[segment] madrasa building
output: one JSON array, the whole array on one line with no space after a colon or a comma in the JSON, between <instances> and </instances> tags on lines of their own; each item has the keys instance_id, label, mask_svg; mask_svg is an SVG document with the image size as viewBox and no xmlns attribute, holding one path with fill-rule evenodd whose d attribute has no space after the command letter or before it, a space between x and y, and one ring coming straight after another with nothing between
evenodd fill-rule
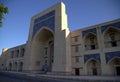
<instances>
[{"instance_id":1,"label":"madrasa building","mask_svg":"<svg viewBox=\"0 0 120 82\"><path fill-rule=\"evenodd\" d=\"M118 19L114 20L88 27L73 31L70 32L68 27L67 16L64 3L62 2L61 2L57 4L32 17L31 20L29 33L28 38L26 44L21 45L10 48L3 48L1 57L0 58L0 70L11 71L25 72L40 73L51 74L72 75L106 75L115 76L120 75L120 19Z\"/></svg>"}]
</instances>

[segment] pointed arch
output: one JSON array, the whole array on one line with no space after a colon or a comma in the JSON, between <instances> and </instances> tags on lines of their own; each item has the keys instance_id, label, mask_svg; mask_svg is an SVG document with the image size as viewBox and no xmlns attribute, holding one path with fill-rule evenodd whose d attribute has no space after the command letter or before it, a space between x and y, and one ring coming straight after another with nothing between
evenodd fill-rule
<instances>
[{"instance_id":1,"label":"pointed arch","mask_svg":"<svg viewBox=\"0 0 120 82\"><path fill-rule=\"evenodd\" d=\"M40 32L40 31L44 30L48 30L49 31L54 35L53 29L52 31L50 28L44 26L40 28L35 35L32 36L33 40L37 37Z\"/></svg>"},{"instance_id":2,"label":"pointed arch","mask_svg":"<svg viewBox=\"0 0 120 82\"><path fill-rule=\"evenodd\" d=\"M110 60L108 62L109 65L112 61L117 60L119 61L118 63L120 63L120 61L120 57L116 56L114 57Z\"/></svg>"},{"instance_id":3,"label":"pointed arch","mask_svg":"<svg viewBox=\"0 0 120 82\"><path fill-rule=\"evenodd\" d=\"M120 57L115 57L111 59L108 63L108 64L110 67L110 68L112 75L115 75L120 76Z\"/></svg>"},{"instance_id":4,"label":"pointed arch","mask_svg":"<svg viewBox=\"0 0 120 82\"><path fill-rule=\"evenodd\" d=\"M52 63L50 63L52 59L52 58L50 57L54 55L54 46L53 47L50 47L49 44L52 40L53 44L54 45L54 34L52 30L46 27L44 27L40 28L40 29L33 38L32 44L31 55L31 69L37 71L38 71L42 70L43 66L45 66L46 65L51 72L52 67ZM53 48L53 50L52 55L50 55L51 51L50 52L51 48Z\"/></svg>"},{"instance_id":5,"label":"pointed arch","mask_svg":"<svg viewBox=\"0 0 120 82\"><path fill-rule=\"evenodd\" d=\"M108 31L111 29L114 29L111 31L115 30L120 31L120 29L116 27L112 26L110 26L106 29L105 30L103 33L104 36L107 32Z\"/></svg>"},{"instance_id":6,"label":"pointed arch","mask_svg":"<svg viewBox=\"0 0 120 82\"><path fill-rule=\"evenodd\" d=\"M88 32L88 34L87 32L85 36L84 34L84 39L90 35L92 35L96 36L97 35L91 32Z\"/></svg>"},{"instance_id":7,"label":"pointed arch","mask_svg":"<svg viewBox=\"0 0 120 82\"><path fill-rule=\"evenodd\" d=\"M96 35L90 32L89 33L88 32L84 38L84 40L85 44L84 42L85 45L85 49L88 50L93 50L98 48L98 44L97 37Z\"/></svg>"},{"instance_id":8,"label":"pointed arch","mask_svg":"<svg viewBox=\"0 0 120 82\"><path fill-rule=\"evenodd\" d=\"M113 47L115 47L120 46L120 37L119 39L120 35L120 30L118 28L112 27L110 27L106 29L103 34L104 38L104 43L106 48Z\"/></svg>"},{"instance_id":9,"label":"pointed arch","mask_svg":"<svg viewBox=\"0 0 120 82\"><path fill-rule=\"evenodd\" d=\"M86 64L87 72L88 75L100 75L101 73L101 67L99 62L95 59L91 58L91 60L90 58Z\"/></svg>"},{"instance_id":10,"label":"pointed arch","mask_svg":"<svg viewBox=\"0 0 120 82\"><path fill-rule=\"evenodd\" d=\"M97 63L101 63L96 59L94 58L90 58L90 60L89 58L85 64L89 64L87 63L91 61L96 61Z\"/></svg>"}]
</instances>

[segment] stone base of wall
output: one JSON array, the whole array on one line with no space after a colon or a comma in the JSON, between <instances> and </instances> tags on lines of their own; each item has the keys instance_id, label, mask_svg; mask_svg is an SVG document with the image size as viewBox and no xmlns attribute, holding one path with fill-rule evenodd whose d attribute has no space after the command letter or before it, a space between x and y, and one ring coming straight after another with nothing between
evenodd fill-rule
<instances>
[{"instance_id":1,"label":"stone base of wall","mask_svg":"<svg viewBox=\"0 0 120 82\"><path fill-rule=\"evenodd\" d=\"M68 72L47 72L48 75L72 75L72 73Z\"/></svg>"}]
</instances>

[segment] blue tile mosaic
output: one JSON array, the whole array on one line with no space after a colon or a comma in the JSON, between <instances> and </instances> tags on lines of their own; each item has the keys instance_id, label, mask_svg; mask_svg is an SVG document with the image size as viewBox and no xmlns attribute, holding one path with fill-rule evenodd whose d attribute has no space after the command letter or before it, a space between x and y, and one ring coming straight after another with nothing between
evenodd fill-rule
<instances>
[{"instance_id":1,"label":"blue tile mosaic","mask_svg":"<svg viewBox=\"0 0 120 82\"><path fill-rule=\"evenodd\" d=\"M109 52L105 53L106 63L108 63L112 58L116 57L120 57L120 51L115 51L117 52Z\"/></svg>"},{"instance_id":2,"label":"blue tile mosaic","mask_svg":"<svg viewBox=\"0 0 120 82\"><path fill-rule=\"evenodd\" d=\"M47 17L54 16L55 15L55 11L56 10L52 11L36 19L35 20L34 22L35 24L38 23L43 20L49 18Z\"/></svg>"},{"instance_id":3,"label":"blue tile mosaic","mask_svg":"<svg viewBox=\"0 0 120 82\"><path fill-rule=\"evenodd\" d=\"M96 35L97 34L96 29L97 28L92 28L94 29L90 29L88 30L82 31L82 36L84 37L86 34L91 33L95 34Z\"/></svg>"},{"instance_id":4,"label":"blue tile mosaic","mask_svg":"<svg viewBox=\"0 0 120 82\"><path fill-rule=\"evenodd\" d=\"M112 26L113 27L120 29L120 22L116 22L118 23L115 23L107 25L101 27L101 31L102 33L108 28Z\"/></svg>"},{"instance_id":5,"label":"blue tile mosaic","mask_svg":"<svg viewBox=\"0 0 120 82\"><path fill-rule=\"evenodd\" d=\"M94 59L100 62L101 64L100 55L101 54L97 53L95 54L90 54L84 55L84 63L85 63L90 59Z\"/></svg>"},{"instance_id":6,"label":"blue tile mosaic","mask_svg":"<svg viewBox=\"0 0 120 82\"><path fill-rule=\"evenodd\" d=\"M33 33L32 37L34 37L37 32L40 28L44 26L47 27L53 31L54 31L55 25L55 11L52 11L48 13L36 19L35 18L34 24Z\"/></svg>"}]
</instances>

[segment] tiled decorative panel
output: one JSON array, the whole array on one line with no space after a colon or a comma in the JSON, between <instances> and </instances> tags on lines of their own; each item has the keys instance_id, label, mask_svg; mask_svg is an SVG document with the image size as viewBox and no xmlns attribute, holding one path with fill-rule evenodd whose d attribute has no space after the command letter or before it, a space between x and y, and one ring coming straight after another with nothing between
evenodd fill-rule
<instances>
[{"instance_id":1,"label":"tiled decorative panel","mask_svg":"<svg viewBox=\"0 0 120 82\"><path fill-rule=\"evenodd\" d=\"M107 28L112 27L119 28L120 30L120 22L116 22L118 23L115 23L107 25L101 27L101 32L103 33Z\"/></svg>"},{"instance_id":2,"label":"tiled decorative panel","mask_svg":"<svg viewBox=\"0 0 120 82\"><path fill-rule=\"evenodd\" d=\"M95 54L90 54L84 55L84 63L85 63L90 59L94 59L100 62L101 64L100 55L101 54L97 53Z\"/></svg>"},{"instance_id":3,"label":"tiled decorative panel","mask_svg":"<svg viewBox=\"0 0 120 82\"><path fill-rule=\"evenodd\" d=\"M55 25L55 11L52 11L48 13L36 19L35 18L34 24L33 33L32 37L34 37L34 36L40 28L44 26L47 27L53 31L54 31Z\"/></svg>"},{"instance_id":4,"label":"tiled decorative panel","mask_svg":"<svg viewBox=\"0 0 120 82\"><path fill-rule=\"evenodd\" d=\"M91 33L95 34L96 35L97 34L96 29L97 28L92 28L94 29L90 29L88 30L82 31L82 36L84 37L86 34Z\"/></svg>"},{"instance_id":5,"label":"tiled decorative panel","mask_svg":"<svg viewBox=\"0 0 120 82\"><path fill-rule=\"evenodd\" d=\"M115 51L117 52L107 52L105 53L106 63L108 63L112 58L116 57L120 57L120 51Z\"/></svg>"}]
</instances>

